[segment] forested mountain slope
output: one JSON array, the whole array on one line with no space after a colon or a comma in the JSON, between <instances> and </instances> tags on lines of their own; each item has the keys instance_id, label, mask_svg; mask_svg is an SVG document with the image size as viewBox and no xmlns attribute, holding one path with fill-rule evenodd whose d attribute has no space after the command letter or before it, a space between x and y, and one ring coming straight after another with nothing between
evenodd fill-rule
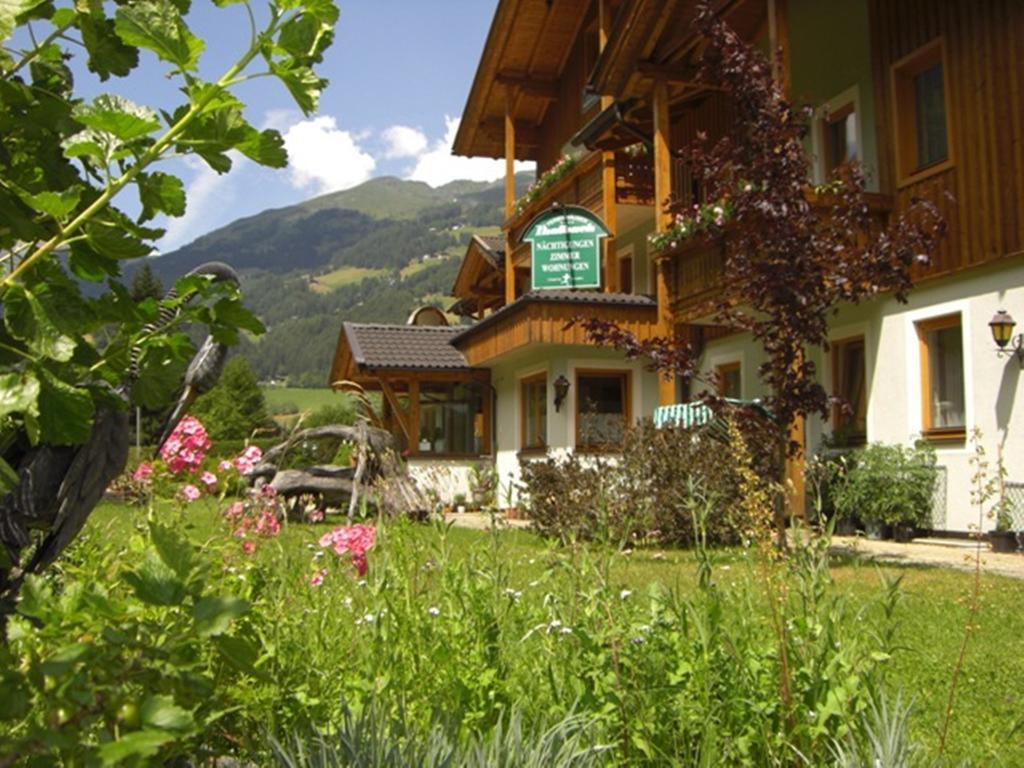
<instances>
[{"instance_id":1,"label":"forested mountain slope","mask_svg":"<svg viewBox=\"0 0 1024 768\"><path fill-rule=\"evenodd\" d=\"M238 220L171 253L147 260L165 286L198 264L212 259L227 262L241 272L246 304L264 320L269 332L261 338L244 340L241 350L262 380L286 380L294 385L324 386L342 321L403 322L414 307L426 303L448 306L448 295L469 238L475 233L497 235L502 218L503 184L458 181L436 188L420 183L382 176L349 190L321 196L294 206L271 210ZM516 183L523 190L531 178L521 174Z\"/></svg>"}]
</instances>

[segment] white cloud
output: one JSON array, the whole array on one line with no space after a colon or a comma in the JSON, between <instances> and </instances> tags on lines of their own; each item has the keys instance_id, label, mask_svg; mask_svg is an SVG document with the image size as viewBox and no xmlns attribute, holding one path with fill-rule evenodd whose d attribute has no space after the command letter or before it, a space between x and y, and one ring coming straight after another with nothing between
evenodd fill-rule
<instances>
[{"instance_id":1,"label":"white cloud","mask_svg":"<svg viewBox=\"0 0 1024 768\"><path fill-rule=\"evenodd\" d=\"M285 146L289 156L289 177L293 186L298 189L313 188L314 193L321 194L351 188L369 179L376 167L376 160L358 145L359 137L348 131L340 129L334 117L325 115L293 123L283 133Z\"/></svg>"},{"instance_id":2,"label":"white cloud","mask_svg":"<svg viewBox=\"0 0 1024 768\"><path fill-rule=\"evenodd\" d=\"M408 126L400 125L394 125L384 130L382 136L386 145L384 156L385 159L412 157L417 157L426 151L428 146L428 140L422 131Z\"/></svg>"},{"instance_id":3,"label":"white cloud","mask_svg":"<svg viewBox=\"0 0 1024 768\"><path fill-rule=\"evenodd\" d=\"M183 159L187 166L194 171L194 175L186 186L186 210L184 216L167 219L165 236L159 241L159 249L161 253L166 253L190 242L203 232L207 231L210 217L212 213L225 207L234 197L233 191L230 187L230 175L217 173L198 157L188 156ZM233 165L233 172L237 172L239 166L250 162L236 152L230 152Z\"/></svg>"},{"instance_id":4,"label":"white cloud","mask_svg":"<svg viewBox=\"0 0 1024 768\"><path fill-rule=\"evenodd\" d=\"M445 116L446 130L445 136L416 158L416 162L408 177L413 180L423 181L432 186L437 187L456 180L493 181L505 175L505 161L501 159L459 157L451 154L451 150L461 119ZM534 163L516 161L515 171L531 170L535 167Z\"/></svg>"}]
</instances>

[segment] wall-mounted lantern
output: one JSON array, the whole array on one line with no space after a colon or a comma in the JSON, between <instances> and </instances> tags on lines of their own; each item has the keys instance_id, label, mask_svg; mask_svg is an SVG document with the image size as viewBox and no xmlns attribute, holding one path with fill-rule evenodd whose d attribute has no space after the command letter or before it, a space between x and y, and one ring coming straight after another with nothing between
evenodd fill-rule
<instances>
[{"instance_id":1,"label":"wall-mounted lantern","mask_svg":"<svg viewBox=\"0 0 1024 768\"><path fill-rule=\"evenodd\" d=\"M998 348L997 353L1000 357L1012 354L1016 356L1021 367L1024 368L1024 334L1017 334L1014 338L1013 333L1015 322L1011 315L1001 308L993 317L989 323L993 338Z\"/></svg>"},{"instance_id":2,"label":"wall-mounted lantern","mask_svg":"<svg viewBox=\"0 0 1024 768\"><path fill-rule=\"evenodd\" d=\"M564 375L560 375L553 383L554 397L554 404L556 412L558 412L568 393L570 382Z\"/></svg>"}]
</instances>

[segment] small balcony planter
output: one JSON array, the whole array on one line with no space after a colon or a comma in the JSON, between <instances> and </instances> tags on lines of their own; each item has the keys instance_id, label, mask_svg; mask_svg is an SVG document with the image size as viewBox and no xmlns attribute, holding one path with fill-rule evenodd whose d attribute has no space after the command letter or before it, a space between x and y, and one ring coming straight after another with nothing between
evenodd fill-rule
<instances>
[{"instance_id":1,"label":"small balcony planter","mask_svg":"<svg viewBox=\"0 0 1024 768\"><path fill-rule=\"evenodd\" d=\"M1018 549L1018 540L1016 531L997 531L990 532L988 536L992 553L1015 553Z\"/></svg>"}]
</instances>

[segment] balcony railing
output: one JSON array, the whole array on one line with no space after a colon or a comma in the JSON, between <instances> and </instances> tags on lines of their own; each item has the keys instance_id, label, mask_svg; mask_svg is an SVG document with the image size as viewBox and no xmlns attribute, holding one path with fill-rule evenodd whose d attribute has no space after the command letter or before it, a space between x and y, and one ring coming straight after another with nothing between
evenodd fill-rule
<instances>
[{"instance_id":1,"label":"balcony railing","mask_svg":"<svg viewBox=\"0 0 1024 768\"><path fill-rule=\"evenodd\" d=\"M671 306L677 322L691 322L706 318L713 314L727 285L725 278L725 260L726 237L710 240L702 236L683 242L678 247L658 253L657 258L666 264L671 298ZM866 194L865 198L868 205L872 231L881 231L885 225L892 207L890 197L876 194ZM831 203L829 199L809 192L808 199L812 206L823 215L827 215Z\"/></svg>"}]
</instances>

